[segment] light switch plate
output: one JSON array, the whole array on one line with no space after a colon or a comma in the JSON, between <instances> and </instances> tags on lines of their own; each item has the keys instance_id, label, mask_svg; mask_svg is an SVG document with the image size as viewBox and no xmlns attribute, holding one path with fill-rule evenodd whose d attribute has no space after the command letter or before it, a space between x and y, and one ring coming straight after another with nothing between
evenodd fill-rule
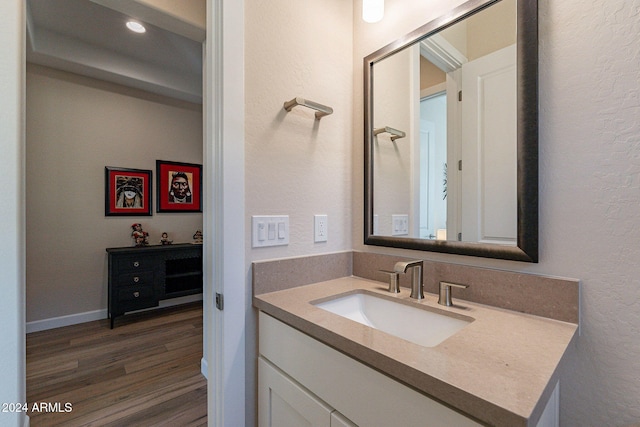
<instances>
[{"instance_id":1,"label":"light switch plate","mask_svg":"<svg viewBox=\"0 0 640 427\"><path fill-rule=\"evenodd\" d=\"M289 219L288 215L265 215L261 216L252 216L252 248L289 245Z\"/></svg>"}]
</instances>

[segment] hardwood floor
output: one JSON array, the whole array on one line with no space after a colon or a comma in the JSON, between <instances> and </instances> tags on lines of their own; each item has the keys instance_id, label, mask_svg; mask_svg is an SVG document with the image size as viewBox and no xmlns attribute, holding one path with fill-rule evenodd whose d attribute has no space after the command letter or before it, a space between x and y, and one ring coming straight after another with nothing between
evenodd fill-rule
<instances>
[{"instance_id":1,"label":"hardwood floor","mask_svg":"<svg viewBox=\"0 0 640 427\"><path fill-rule=\"evenodd\" d=\"M27 334L27 399L31 426L137 426L207 426L207 382L200 372L202 353L202 303L196 303L130 315L116 319L116 327L112 330L107 319L66 327ZM35 403L41 411L32 411Z\"/></svg>"}]
</instances>

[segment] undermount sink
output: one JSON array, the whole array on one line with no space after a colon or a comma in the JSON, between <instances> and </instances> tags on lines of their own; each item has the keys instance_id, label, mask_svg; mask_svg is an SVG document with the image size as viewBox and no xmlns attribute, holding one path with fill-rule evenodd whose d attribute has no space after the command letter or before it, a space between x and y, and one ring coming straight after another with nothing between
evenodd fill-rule
<instances>
[{"instance_id":1,"label":"undermount sink","mask_svg":"<svg viewBox=\"0 0 640 427\"><path fill-rule=\"evenodd\" d=\"M330 299L312 303L313 305L322 309L414 343L426 347L434 347L460 330L473 321L473 319L465 316L452 316L451 314L428 307L420 308L397 301L366 292L358 292L338 295Z\"/></svg>"}]
</instances>

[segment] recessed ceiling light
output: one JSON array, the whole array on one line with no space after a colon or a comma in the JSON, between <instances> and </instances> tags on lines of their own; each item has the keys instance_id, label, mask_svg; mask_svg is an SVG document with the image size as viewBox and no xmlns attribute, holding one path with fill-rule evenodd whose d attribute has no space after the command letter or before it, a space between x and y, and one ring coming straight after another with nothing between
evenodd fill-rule
<instances>
[{"instance_id":1,"label":"recessed ceiling light","mask_svg":"<svg viewBox=\"0 0 640 427\"><path fill-rule=\"evenodd\" d=\"M126 24L127 28L134 32L139 33L144 33L146 32L146 28L140 23L135 21L128 21Z\"/></svg>"}]
</instances>

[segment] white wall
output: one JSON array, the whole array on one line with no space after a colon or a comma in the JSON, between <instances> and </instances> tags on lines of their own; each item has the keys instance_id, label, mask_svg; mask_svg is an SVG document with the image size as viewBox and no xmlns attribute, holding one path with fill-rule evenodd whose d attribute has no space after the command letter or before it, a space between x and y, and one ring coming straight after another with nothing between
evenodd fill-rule
<instances>
[{"instance_id":1,"label":"white wall","mask_svg":"<svg viewBox=\"0 0 640 427\"><path fill-rule=\"evenodd\" d=\"M352 79L352 3L344 0L245 0L245 239L247 270L246 285L251 295L250 262L257 260L350 250L352 218L351 207L352 193L351 176L353 96ZM289 215L290 241L288 246L251 249L251 215ZM246 324L246 425L253 425L255 420L256 362L256 315L250 309ZM314 111L303 107L296 107L289 113L283 110L283 103L295 97L301 97L333 107L334 113L315 121ZM314 214L328 214L328 242L314 243L313 232Z\"/></svg>"},{"instance_id":2,"label":"white wall","mask_svg":"<svg viewBox=\"0 0 640 427\"><path fill-rule=\"evenodd\" d=\"M149 244L159 244L162 232L166 231L175 243L191 241L195 231L202 228L202 213L156 213L156 159L202 164L202 113L200 105L176 101L160 96L43 67L29 65L27 72L26 158L27 194L27 322L107 309L107 247L131 246L131 223L140 222L149 234ZM104 217L104 166L152 170L152 216Z\"/></svg>"},{"instance_id":3,"label":"white wall","mask_svg":"<svg viewBox=\"0 0 640 427\"><path fill-rule=\"evenodd\" d=\"M617 425L636 423L640 420L640 333L640 263L640 226L640 93L638 89L640 54L640 25L637 2L616 1L560 2L545 0L540 4L540 89L541 259L540 270L579 278L583 281L582 314L584 319L582 333L576 349L576 358L565 385L563 408L568 424Z\"/></svg>"},{"instance_id":4,"label":"white wall","mask_svg":"<svg viewBox=\"0 0 640 427\"><path fill-rule=\"evenodd\" d=\"M640 244L640 94L638 83L640 79L640 21L637 14L637 2L589 0L539 0L540 170L540 263L533 264L440 254L367 247L362 245L362 221L358 213L362 211L362 151L355 152L353 169L354 217L353 237L355 249L441 260L518 271L579 278L582 282L582 335L570 351L568 365L562 373L561 397L562 425L573 426L626 425L640 421L640 310ZM362 94L361 58L442 13L459 2L451 1L386 0L386 16L379 24L364 24L355 16L354 50L355 98L354 145L362 141L360 98Z\"/></svg>"},{"instance_id":5,"label":"white wall","mask_svg":"<svg viewBox=\"0 0 640 427\"><path fill-rule=\"evenodd\" d=\"M251 230L251 215L289 214L290 240L289 246L251 249L251 236L248 230L245 238L249 260L284 257L351 249L351 191L352 111L353 105L352 88L351 3L339 0L268 1L248 0L245 9L245 34L246 152L246 229ZM334 114L315 120L313 110L298 106L288 113L283 108L283 103L295 97L302 97L334 108ZM313 214L328 214L328 242L313 243Z\"/></svg>"},{"instance_id":6,"label":"white wall","mask_svg":"<svg viewBox=\"0 0 640 427\"><path fill-rule=\"evenodd\" d=\"M416 219L412 211L411 196L413 192L411 154L414 149L414 144L419 144L419 136L416 137L412 127L412 117L415 98L411 92L415 87L412 58L416 51L409 49L376 63L373 90L376 95L376 101L373 113L373 129L389 127L405 132L406 136L395 141L391 141L391 134L383 133L374 136L372 151L375 166L373 179L375 184L373 213L378 215L378 234L388 236L393 235L392 214L407 214L411 225ZM412 229L411 236L418 231Z\"/></svg>"}]
</instances>

